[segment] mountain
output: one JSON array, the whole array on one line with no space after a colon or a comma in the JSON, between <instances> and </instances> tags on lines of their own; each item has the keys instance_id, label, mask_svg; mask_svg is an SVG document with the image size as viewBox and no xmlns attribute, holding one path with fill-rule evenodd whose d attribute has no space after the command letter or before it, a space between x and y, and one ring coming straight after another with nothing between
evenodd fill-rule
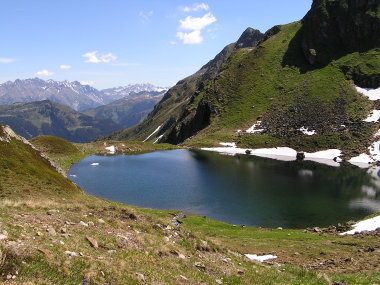
<instances>
[{"instance_id":1,"label":"mountain","mask_svg":"<svg viewBox=\"0 0 380 285\"><path fill-rule=\"evenodd\" d=\"M378 88L380 84L380 8L379 1L367 0L356 1L346 0L314 0L311 9L301 21L274 27L267 31L262 39L253 47L232 48L230 44L212 61L194 75L179 82L169 90L161 101L143 122L136 127L116 133L109 138L119 139L126 138L153 141L167 142L175 144L182 143L193 146L215 146L222 142L235 142L238 146L251 148L287 146L303 151L337 148L342 150L345 158L368 152L368 148L374 141L374 135L378 129L378 123L365 120L379 104L357 92L355 85L364 88ZM301 130L310 130L309 134ZM252 131L254 125L258 128Z\"/></svg>"},{"instance_id":2,"label":"mountain","mask_svg":"<svg viewBox=\"0 0 380 285\"><path fill-rule=\"evenodd\" d=\"M120 99L106 105L100 106L96 108L90 109L83 111L83 113L88 115L97 119L111 119L120 125L124 128L128 128L133 126L137 124L145 118L157 103L161 100L164 95L166 90L160 91L141 91L137 93L133 91L129 92L128 95Z\"/></svg>"},{"instance_id":3,"label":"mountain","mask_svg":"<svg viewBox=\"0 0 380 285\"><path fill-rule=\"evenodd\" d=\"M84 85L77 81L72 82L66 81L43 80L36 78L22 80L18 79L13 82L12 81L8 81L0 85L0 105L11 104L17 102L29 102L46 100L50 100L68 106L77 111L81 111L107 104L111 102L129 95L131 92L152 91L160 92L168 90L165 88L157 87L151 84L138 84L102 90L100 91L88 85Z\"/></svg>"},{"instance_id":4,"label":"mountain","mask_svg":"<svg viewBox=\"0 0 380 285\"><path fill-rule=\"evenodd\" d=\"M126 86L122 86L113 88L105 89L104 89L100 91L104 94L106 104L107 104L116 100L121 99L133 93L139 93L144 91L147 92L160 92L158 93L164 92L168 90L168 88L164 87L158 87L153 85L149 83L144 83L146 84L130 84Z\"/></svg>"},{"instance_id":5,"label":"mountain","mask_svg":"<svg viewBox=\"0 0 380 285\"><path fill-rule=\"evenodd\" d=\"M4 105L0 106L0 123L9 125L18 133L28 139L40 135L52 135L60 137L73 142L87 142L92 140L99 136L103 136L121 129L122 127L109 119L96 119L92 117L76 111L67 106L56 103L48 100L26 103L16 103L8 105Z\"/></svg>"},{"instance_id":6,"label":"mountain","mask_svg":"<svg viewBox=\"0 0 380 285\"><path fill-rule=\"evenodd\" d=\"M17 102L29 102L47 100L47 99L55 102L69 106L75 110L82 110L102 105L104 104L103 94L96 89L88 85L83 85L77 81L72 82L66 81L60 81L49 80L45 81L37 78L29 79L22 80L18 79L13 82L12 81L8 81L0 85L0 105L11 104Z\"/></svg>"},{"instance_id":7,"label":"mountain","mask_svg":"<svg viewBox=\"0 0 380 285\"><path fill-rule=\"evenodd\" d=\"M174 126L179 119L184 109L189 104L193 104L203 88L206 82L216 77L223 65L232 53L243 48L251 49L265 36L257 30L251 28L247 28L236 43L232 43L228 45L218 54L198 71L194 74L180 81L173 87L168 90L160 102L155 106L153 110L144 121L137 126L125 131L119 132L112 136L112 139L123 139L144 140L153 132L159 128L155 136L152 136L152 139L161 136Z\"/></svg>"}]
</instances>

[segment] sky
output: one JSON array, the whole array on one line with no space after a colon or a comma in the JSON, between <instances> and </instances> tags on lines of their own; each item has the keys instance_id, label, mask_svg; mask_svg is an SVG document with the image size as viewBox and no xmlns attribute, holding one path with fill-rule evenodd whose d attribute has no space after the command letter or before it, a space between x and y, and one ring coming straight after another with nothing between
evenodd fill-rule
<instances>
[{"instance_id":1,"label":"sky","mask_svg":"<svg viewBox=\"0 0 380 285\"><path fill-rule=\"evenodd\" d=\"M2 0L0 16L0 83L10 80L32 78L77 81L101 89L140 83L150 83L164 87L170 87L180 80L194 73L230 43L235 42L248 26L264 32L276 24L285 24L302 19L311 6L312 0L247 0L223 1L219 0L199 1L165 0L35 0Z\"/></svg>"}]
</instances>

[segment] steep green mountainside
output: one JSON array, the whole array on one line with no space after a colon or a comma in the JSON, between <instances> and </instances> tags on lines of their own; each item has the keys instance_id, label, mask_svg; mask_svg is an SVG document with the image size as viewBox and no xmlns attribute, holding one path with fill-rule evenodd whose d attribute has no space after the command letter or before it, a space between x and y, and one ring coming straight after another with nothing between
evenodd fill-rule
<instances>
[{"instance_id":1,"label":"steep green mountainside","mask_svg":"<svg viewBox=\"0 0 380 285\"><path fill-rule=\"evenodd\" d=\"M113 137L129 136L141 139L161 125L160 130L148 139L155 140L162 135L160 141L176 144L186 141L186 145L199 146L213 146L222 141L232 141L243 147L291 146L296 149L306 151L330 148L340 148L347 158L366 151L374 139L373 135L378 128L378 123L362 122L377 105L356 91L354 84L364 87L377 88L380 84L380 49L379 45L380 29L380 5L378 1L359 1L315 0L311 9L302 21L271 28L255 48L244 48L236 50L232 53L212 80L204 80L186 102L177 98L181 105L181 111L174 117L170 117L170 107L175 108L175 104L167 105L165 116L159 116L155 110L149 115L148 119L134 129L119 133ZM258 121L261 121L262 132L253 134L244 132ZM301 132L302 128L316 131L316 135L308 136ZM169 121L176 121L169 124L173 127L166 128Z\"/></svg>"},{"instance_id":2,"label":"steep green mountainside","mask_svg":"<svg viewBox=\"0 0 380 285\"><path fill-rule=\"evenodd\" d=\"M151 91L144 91L136 93L132 92L127 96L123 98L106 105L100 106L96 108L90 109L83 111L83 113L88 115L97 119L111 119L115 122L120 125L124 128L128 128L137 125L141 121L152 111L154 106L161 100L165 92Z\"/></svg>"},{"instance_id":3,"label":"steep green mountainside","mask_svg":"<svg viewBox=\"0 0 380 285\"><path fill-rule=\"evenodd\" d=\"M234 51L243 48L252 48L262 39L264 35L255 29L248 28L241 36L237 42L227 45L214 59L210 61L194 74L178 82L175 86L168 90L163 98L154 108L145 120L135 127L119 132L106 138L111 139L117 139L144 140L160 126L160 128L155 135L151 137L151 141L170 130L180 118L184 108L191 102L193 102L197 96L204 87L205 82L214 78L228 58Z\"/></svg>"},{"instance_id":4,"label":"steep green mountainside","mask_svg":"<svg viewBox=\"0 0 380 285\"><path fill-rule=\"evenodd\" d=\"M61 137L70 141L79 142L85 142L90 141L99 136L106 135L121 129L122 127L110 119L95 119L92 117L76 111L67 106L63 105L47 100L41 101L27 103L16 103L9 105L4 105L0 106L0 123L9 125L18 133L28 139L40 135L52 135Z\"/></svg>"}]
</instances>

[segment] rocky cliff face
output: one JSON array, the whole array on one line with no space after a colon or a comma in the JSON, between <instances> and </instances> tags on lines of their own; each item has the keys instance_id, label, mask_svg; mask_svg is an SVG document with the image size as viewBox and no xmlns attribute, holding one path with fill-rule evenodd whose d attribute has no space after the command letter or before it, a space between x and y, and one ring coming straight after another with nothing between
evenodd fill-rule
<instances>
[{"instance_id":1,"label":"rocky cliff face","mask_svg":"<svg viewBox=\"0 0 380 285\"><path fill-rule=\"evenodd\" d=\"M245 30L236 43L234 48L235 50L241 48L253 47L257 45L258 43L264 36L260 31L250 27Z\"/></svg>"},{"instance_id":2,"label":"rocky cliff face","mask_svg":"<svg viewBox=\"0 0 380 285\"><path fill-rule=\"evenodd\" d=\"M379 11L380 1L376 0L314 0L311 9L303 19L302 22L303 26L300 32L302 35L302 50L308 62L312 65L317 66L326 65L332 60L350 52L363 52L380 46L380 18Z\"/></svg>"}]
</instances>

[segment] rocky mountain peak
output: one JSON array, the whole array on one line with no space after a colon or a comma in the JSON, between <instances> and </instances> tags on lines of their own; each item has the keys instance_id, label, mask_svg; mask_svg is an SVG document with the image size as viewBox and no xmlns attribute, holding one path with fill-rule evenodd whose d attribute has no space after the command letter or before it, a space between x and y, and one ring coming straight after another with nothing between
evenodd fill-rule
<instances>
[{"instance_id":1,"label":"rocky mountain peak","mask_svg":"<svg viewBox=\"0 0 380 285\"><path fill-rule=\"evenodd\" d=\"M264 37L264 36L265 35L258 30L248 27L242 34L238 40L235 45L235 49L250 47L252 47L256 46L259 41Z\"/></svg>"}]
</instances>

